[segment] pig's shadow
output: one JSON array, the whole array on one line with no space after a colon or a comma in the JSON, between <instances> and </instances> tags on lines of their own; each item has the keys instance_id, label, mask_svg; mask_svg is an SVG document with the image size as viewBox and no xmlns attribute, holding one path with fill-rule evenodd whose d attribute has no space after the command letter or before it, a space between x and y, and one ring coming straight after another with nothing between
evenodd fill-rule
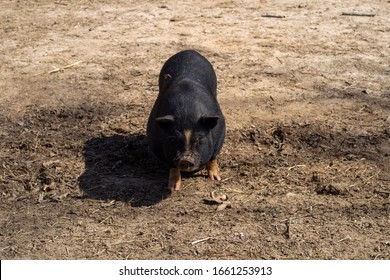
<instances>
[{"instance_id":1,"label":"pig's shadow","mask_svg":"<svg viewBox=\"0 0 390 280\"><path fill-rule=\"evenodd\" d=\"M79 185L86 197L101 200L115 200L128 202L134 207L154 205L170 195L170 191L166 188L167 172L163 166L149 153L145 137L145 135L137 135L123 136L119 135L93 138L86 142L83 149L83 154L85 162L85 171L79 178Z\"/></svg>"}]
</instances>

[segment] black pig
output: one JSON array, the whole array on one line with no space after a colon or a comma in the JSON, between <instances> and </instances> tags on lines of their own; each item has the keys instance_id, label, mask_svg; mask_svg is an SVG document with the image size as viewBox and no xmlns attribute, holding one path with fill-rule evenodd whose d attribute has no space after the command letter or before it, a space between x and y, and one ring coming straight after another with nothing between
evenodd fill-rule
<instances>
[{"instance_id":1,"label":"black pig","mask_svg":"<svg viewBox=\"0 0 390 280\"><path fill-rule=\"evenodd\" d=\"M225 136L225 120L216 98L217 82L215 71L209 61L197 52L192 50L187 50L178 53L167 60L162 69L159 76L159 94L150 114L147 126L147 138L150 149L156 157L170 166L169 180L168 187L178 191L181 187L181 171L192 172L202 169L206 167L210 180L220 180L219 170L216 158L222 147Z\"/></svg>"}]
</instances>

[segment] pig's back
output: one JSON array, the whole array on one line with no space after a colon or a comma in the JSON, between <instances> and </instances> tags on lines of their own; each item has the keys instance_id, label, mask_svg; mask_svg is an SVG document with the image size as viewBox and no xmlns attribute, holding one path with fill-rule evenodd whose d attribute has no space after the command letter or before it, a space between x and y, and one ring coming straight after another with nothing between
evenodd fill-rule
<instances>
[{"instance_id":1,"label":"pig's back","mask_svg":"<svg viewBox=\"0 0 390 280\"><path fill-rule=\"evenodd\" d=\"M207 88L210 94L216 96L217 80L215 72L212 66L208 60L197 52L192 50L187 50L178 53L167 60L162 69L160 73L159 80L159 86L160 94L164 94L170 87L174 83L180 80L185 79L191 80L201 84Z\"/></svg>"}]
</instances>

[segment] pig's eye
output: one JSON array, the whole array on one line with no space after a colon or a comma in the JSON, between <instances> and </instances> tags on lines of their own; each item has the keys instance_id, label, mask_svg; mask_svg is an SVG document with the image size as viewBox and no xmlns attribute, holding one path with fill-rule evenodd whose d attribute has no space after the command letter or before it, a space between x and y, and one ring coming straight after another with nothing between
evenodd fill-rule
<instances>
[{"instance_id":1,"label":"pig's eye","mask_svg":"<svg viewBox=\"0 0 390 280\"><path fill-rule=\"evenodd\" d=\"M197 137L195 142L197 146L201 146L203 144L204 140L204 138L202 137Z\"/></svg>"},{"instance_id":2,"label":"pig's eye","mask_svg":"<svg viewBox=\"0 0 390 280\"><path fill-rule=\"evenodd\" d=\"M174 144L178 143L177 142L177 141L176 137L173 136L169 136L171 137L167 137L169 138L167 139L169 143Z\"/></svg>"}]
</instances>

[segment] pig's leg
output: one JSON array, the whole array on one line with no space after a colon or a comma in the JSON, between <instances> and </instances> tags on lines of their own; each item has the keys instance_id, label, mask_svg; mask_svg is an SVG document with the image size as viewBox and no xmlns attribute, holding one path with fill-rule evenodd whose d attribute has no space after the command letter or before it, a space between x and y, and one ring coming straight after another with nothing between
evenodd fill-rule
<instances>
[{"instance_id":1,"label":"pig's leg","mask_svg":"<svg viewBox=\"0 0 390 280\"><path fill-rule=\"evenodd\" d=\"M218 164L216 159L215 159L208 162L206 167L208 172L208 175L211 180L221 180L219 173L219 169Z\"/></svg>"},{"instance_id":2,"label":"pig's leg","mask_svg":"<svg viewBox=\"0 0 390 280\"><path fill-rule=\"evenodd\" d=\"M181 186L181 174L179 169L177 168L171 168L169 174L169 180L168 185L169 189L178 190L180 190Z\"/></svg>"}]
</instances>

